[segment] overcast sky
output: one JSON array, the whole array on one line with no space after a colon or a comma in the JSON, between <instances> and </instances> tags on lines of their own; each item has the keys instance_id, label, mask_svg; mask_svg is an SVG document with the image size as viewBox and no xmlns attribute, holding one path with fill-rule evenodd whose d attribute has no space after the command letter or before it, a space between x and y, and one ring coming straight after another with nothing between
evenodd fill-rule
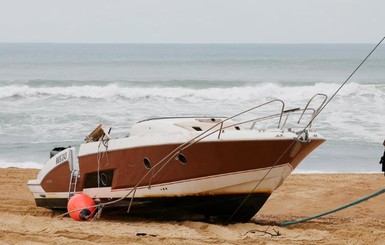
<instances>
[{"instance_id":1,"label":"overcast sky","mask_svg":"<svg viewBox=\"0 0 385 245\"><path fill-rule=\"evenodd\" d=\"M124 0L0 0L0 42L69 42L92 43L369 43L377 43L385 34L385 0L204 0L140 0L136 1Z\"/></svg>"}]
</instances>

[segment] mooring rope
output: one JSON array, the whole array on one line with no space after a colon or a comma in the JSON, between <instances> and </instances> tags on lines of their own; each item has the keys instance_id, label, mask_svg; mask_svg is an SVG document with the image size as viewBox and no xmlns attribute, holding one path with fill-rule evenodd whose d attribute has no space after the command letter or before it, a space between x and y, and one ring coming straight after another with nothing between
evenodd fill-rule
<instances>
[{"instance_id":1,"label":"mooring rope","mask_svg":"<svg viewBox=\"0 0 385 245\"><path fill-rule=\"evenodd\" d=\"M284 222L283 222L278 225L282 226L286 226L303 222L310 220L330 214L342 210L360 203L379 195L384 193L385 189L383 189L365 197L332 210L327 211L316 215L301 219L292 221ZM362 61L356 68L342 84L335 92L325 104L318 112L315 116L311 121L311 123L330 102L342 88L351 78L356 72L366 61L378 47L385 39L385 35Z\"/></svg>"},{"instance_id":2,"label":"mooring rope","mask_svg":"<svg viewBox=\"0 0 385 245\"><path fill-rule=\"evenodd\" d=\"M384 193L385 192L385 188L367 196L352 202L342 206L335 209L330 210L313 216L309 216L309 217L296 220L279 223L280 226L287 226L303 222L317 218L336 212L342 210L360 203L368 200L379 195Z\"/></svg>"}]
</instances>

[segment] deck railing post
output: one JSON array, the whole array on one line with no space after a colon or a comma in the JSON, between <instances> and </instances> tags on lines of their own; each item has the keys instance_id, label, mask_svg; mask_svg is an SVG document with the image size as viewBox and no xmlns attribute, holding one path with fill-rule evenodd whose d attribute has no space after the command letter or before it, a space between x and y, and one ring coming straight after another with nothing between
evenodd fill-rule
<instances>
[{"instance_id":1,"label":"deck railing post","mask_svg":"<svg viewBox=\"0 0 385 245\"><path fill-rule=\"evenodd\" d=\"M220 124L220 127L218 135L218 139L220 139L221 134L223 126L223 120Z\"/></svg>"}]
</instances>

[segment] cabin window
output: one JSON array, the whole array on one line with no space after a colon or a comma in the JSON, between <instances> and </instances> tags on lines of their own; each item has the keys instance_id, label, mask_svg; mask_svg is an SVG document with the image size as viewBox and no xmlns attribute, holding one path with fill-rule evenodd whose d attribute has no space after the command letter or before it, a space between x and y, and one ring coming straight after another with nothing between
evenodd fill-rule
<instances>
[{"instance_id":1,"label":"cabin window","mask_svg":"<svg viewBox=\"0 0 385 245\"><path fill-rule=\"evenodd\" d=\"M239 126L235 126L236 131L237 130L240 130L240 127Z\"/></svg>"},{"instance_id":2,"label":"cabin window","mask_svg":"<svg viewBox=\"0 0 385 245\"><path fill-rule=\"evenodd\" d=\"M146 157L142 160L144 161L144 165L146 169L151 169L152 165L151 167L151 163L150 160Z\"/></svg>"},{"instance_id":3,"label":"cabin window","mask_svg":"<svg viewBox=\"0 0 385 245\"><path fill-rule=\"evenodd\" d=\"M111 187L113 178L114 170L102 170L104 171L99 171L99 179L98 176L98 172L94 172L86 174L85 177L85 184L84 188L106 187ZM99 184L98 182L99 180Z\"/></svg>"},{"instance_id":4,"label":"cabin window","mask_svg":"<svg viewBox=\"0 0 385 245\"><path fill-rule=\"evenodd\" d=\"M180 152L177 156L177 160L183 164L184 165L186 165L188 161L187 160L186 156L181 153Z\"/></svg>"},{"instance_id":5,"label":"cabin window","mask_svg":"<svg viewBox=\"0 0 385 245\"><path fill-rule=\"evenodd\" d=\"M201 128L197 126L193 126L192 128L197 131L202 131L202 129Z\"/></svg>"}]
</instances>

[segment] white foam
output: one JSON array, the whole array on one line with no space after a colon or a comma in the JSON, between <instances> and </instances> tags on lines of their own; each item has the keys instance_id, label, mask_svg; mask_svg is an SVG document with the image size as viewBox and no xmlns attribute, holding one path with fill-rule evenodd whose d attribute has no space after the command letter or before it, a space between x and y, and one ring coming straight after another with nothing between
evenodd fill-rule
<instances>
[{"instance_id":1,"label":"white foam","mask_svg":"<svg viewBox=\"0 0 385 245\"><path fill-rule=\"evenodd\" d=\"M330 95L336 91L340 84L332 83L318 83L310 85L294 86L284 86L274 83L259 83L254 85L234 87L218 87L200 88L178 87L174 86L168 87L153 87L123 86L113 83L108 83L103 86L98 85L43 87L33 87L23 84L2 86L0 92L0 98L15 97L38 97L61 96L71 98L93 98L97 99L104 98L111 98L115 99L119 97L133 99L147 97L182 98L187 96L199 98L205 98L218 100L239 99L245 100L256 99L256 96L264 98L268 98L272 97L293 100L300 100L303 98L307 99L316 93L324 93ZM365 85L354 83L349 83L339 92L339 96L343 96L364 97L361 99L372 96L378 98L385 93L385 87L380 85Z\"/></svg>"},{"instance_id":2,"label":"white foam","mask_svg":"<svg viewBox=\"0 0 385 245\"><path fill-rule=\"evenodd\" d=\"M3 105L4 110L17 115L23 115L20 119L10 120L8 124L0 125L0 131L4 134L10 131L15 123L20 122L21 131L39 133L39 140L43 140L52 141L51 136L44 133L42 129L51 132L52 137L75 140L78 135L71 136L71 132L82 133L84 125L92 125L105 121L118 128L129 127L127 123L137 121L145 117L171 115L190 114L230 116L240 111L276 98L284 100L287 108L304 107L309 98L318 93L324 93L330 97L341 85L337 83L320 83L305 85L282 85L275 83L261 83L230 87L219 86L219 83L212 83L209 87L197 88L178 86L174 81L173 86L143 87L113 83L102 85L51 86L34 87L27 84L4 85L0 87L0 105ZM385 136L385 114L383 110L385 106L385 86L380 84L372 84L347 83L314 122L313 127L318 128L321 133L329 139L337 139L349 141L355 141L380 142ZM315 102L314 107L319 106Z\"/></svg>"}]
</instances>

